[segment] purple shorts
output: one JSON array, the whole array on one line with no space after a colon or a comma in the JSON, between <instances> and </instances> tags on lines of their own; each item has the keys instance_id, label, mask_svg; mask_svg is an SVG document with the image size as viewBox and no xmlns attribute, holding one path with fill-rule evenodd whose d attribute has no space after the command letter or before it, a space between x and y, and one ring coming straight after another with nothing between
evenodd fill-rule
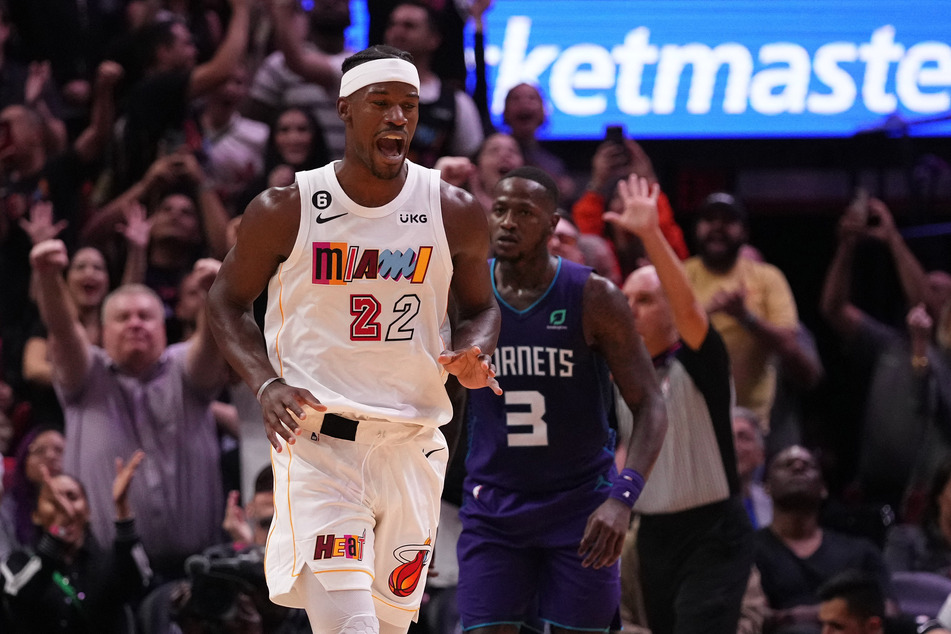
<instances>
[{"instance_id":1,"label":"purple shorts","mask_svg":"<svg viewBox=\"0 0 951 634\"><path fill-rule=\"evenodd\" d=\"M580 490L553 494L522 494L481 487L476 498L469 487L460 515L463 527L457 546L459 564L458 605L463 629L506 623L513 624L532 623L539 619L564 628L603 632L616 623L620 596L619 564L599 569L583 568L577 550L589 515L606 497L606 491L598 492L587 486Z\"/></svg>"}]
</instances>

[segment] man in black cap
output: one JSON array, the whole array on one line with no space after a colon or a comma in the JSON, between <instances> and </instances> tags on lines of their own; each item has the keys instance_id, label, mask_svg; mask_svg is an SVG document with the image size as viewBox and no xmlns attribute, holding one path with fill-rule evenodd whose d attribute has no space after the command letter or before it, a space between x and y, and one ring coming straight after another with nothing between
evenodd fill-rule
<instances>
[{"instance_id":1,"label":"man in black cap","mask_svg":"<svg viewBox=\"0 0 951 634\"><path fill-rule=\"evenodd\" d=\"M688 279L699 301L710 315L712 325L721 334L731 357L737 404L755 412L762 421L769 421L776 385L775 361L798 355L796 336L798 318L795 302L786 278L778 268L744 255L743 249L748 239L747 214L742 205L729 193L718 192L707 197L699 210L695 230L695 240L698 254L684 262Z\"/></svg>"}]
</instances>

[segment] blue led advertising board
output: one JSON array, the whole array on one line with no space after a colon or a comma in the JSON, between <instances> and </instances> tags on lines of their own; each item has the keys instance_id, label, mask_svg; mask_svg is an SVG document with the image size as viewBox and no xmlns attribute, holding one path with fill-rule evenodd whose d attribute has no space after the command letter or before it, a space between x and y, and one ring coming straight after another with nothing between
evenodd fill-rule
<instances>
[{"instance_id":1,"label":"blue led advertising board","mask_svg":"<svg viewBox=\"0 0 951 634\"><path fill-rule=\"evenodd\" d=\"M507 89L523 80L540 84L552 107L549 138L597 138L609 122L621 122L639 138L690 137L736 137L845 136L883 123L893 114L912 121L951 115L951 5L944 0L905 1L859 0L708 0L573 0L496 0L487 20L492 115L500 115ZM922 126L914 132L925 134L951 134L951 120L943 125Z\"/></svg>"},{"instance_id":2,"label":"blue led advertising board","mask_svg":"<svg viewBox=\"0 0 951 634\"><path fill-rule=\"evenodd\" d=\"M506 91L523 80L538 83L551 106L550 121L542 133L551 139L588 139L602 137L606 124L621 123L637 138L843 137L890 122L912 121L911 134L935 136L951 135L951 3L944 0L496 0L486 15L486 58L489 65L490 108L499 124Z\"/></svg>"}]
</instances>

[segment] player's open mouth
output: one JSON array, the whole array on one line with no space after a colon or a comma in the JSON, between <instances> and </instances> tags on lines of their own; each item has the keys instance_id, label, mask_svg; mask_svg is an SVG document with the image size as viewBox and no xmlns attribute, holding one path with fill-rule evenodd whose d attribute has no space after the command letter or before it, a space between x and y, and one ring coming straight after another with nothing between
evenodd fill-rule
<instances>
[{"instance_id":1,"label":"player's open mouth","mask_svg":"<svg viewBox=\"0 0 951 634\"><path fill-rule=\"evenodd\" d=\"M397 160L402 157L405 141L404 136L397 134L387 134L377 139L377 149L387 158L393 160Z\"/></svg>"}]
</instances>

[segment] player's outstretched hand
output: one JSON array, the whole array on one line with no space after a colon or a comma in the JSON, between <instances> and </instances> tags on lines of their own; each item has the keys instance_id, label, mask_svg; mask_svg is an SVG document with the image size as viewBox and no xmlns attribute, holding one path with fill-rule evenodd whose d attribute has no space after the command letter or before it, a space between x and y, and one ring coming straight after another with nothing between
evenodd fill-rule
<instances>
[{"instance_id":1,"label":"player's outstretched hand","mask_svg":"<svg viewBox=\"0 0 951 634\"><path fill-rule=\"evenodd\" d=\"M631 511L624 503L609 497L589 517L579 548L579 555L584 557L582 563L583 567L592 567L596 569L612 565L619 559L630 521Z\"/></svg>"},{"instance_id":2,"label":"player's outstretched hand","mask_svg":"<svg viewBox=\"0 0 951 634\"><path fill-rule=\"evenodd\" d=\"M295 419L304 420L307 416L303 407L307 406L319 412L326 412L326 407L308 390L285 384L279 381L274 381L266 387L260 399L267 438L277 453L282 451L278 435L287 443L292 445L303 430Z\"/></svg>"},{"instance_id":3,"label":"player's outstretched hand","mask_svg":"<svg viewBox=\"0 0 951 634\"><path fill-rule=\"evenodd\" d=\"M496 368L491 362L491 355L483 354L479 346L472 346L466 350L458 351L443 350L437 361L444 366L448 372L456 376L462 386L471 389L476 389L488 387L499 396L503 393L495 378Z\"/></svg>"}]
</instances>

